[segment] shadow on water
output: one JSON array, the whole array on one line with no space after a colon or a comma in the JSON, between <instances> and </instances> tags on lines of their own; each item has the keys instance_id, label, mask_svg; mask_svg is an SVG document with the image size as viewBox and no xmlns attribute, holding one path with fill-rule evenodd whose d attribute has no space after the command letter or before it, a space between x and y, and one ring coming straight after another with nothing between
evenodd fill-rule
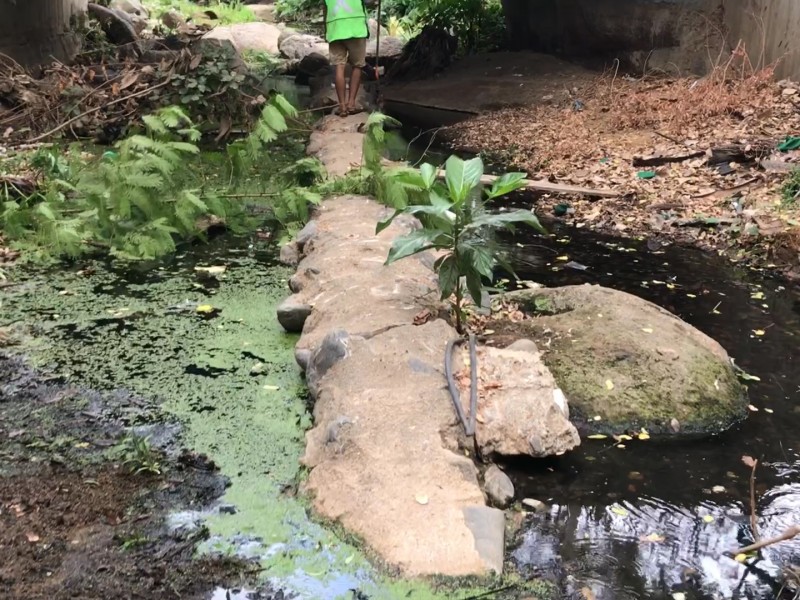
<instances>
[{"instance_id":1,"label":"shadow on water","mask_svg":"<svg viewBox=\"0 0 800 600\"><path fill-rule=\"evenodd\" d=\"M551 236L544 237L522 232L503 241L519 278L553 286L592 283L626 291L664 307L720 342L743 369L761 379L749 383L749 397L754 409L747 420L733 430L707 440L675 443L632 442L623 450L603 442L586 440L578 451L553 462L517 462L507 466L520 496L548 501L549 512L527 515L511 553L512 561L525 573L551 576L578 593L587 586L598 600L645 598L742 598L763 600L779 597L780 567L800 563L800 539L772 546L745 566L721 554L753 542L749 520L749 470L740 460L746 454L762 460L757 473L758 525L760 538L773 537L800 520L800 457L797 450L800 431L800 372L794 367L800 333L800 292L788 283L733 266L723 258L697 250L596 235L581 229L550 225Z\"/></svg>"}]
</instances>

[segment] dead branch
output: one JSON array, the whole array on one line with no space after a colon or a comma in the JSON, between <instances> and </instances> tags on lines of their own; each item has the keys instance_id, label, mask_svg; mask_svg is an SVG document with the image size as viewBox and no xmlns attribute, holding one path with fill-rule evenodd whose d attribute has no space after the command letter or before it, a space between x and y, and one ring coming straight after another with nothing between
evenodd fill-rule
<instances>
[{"instance_id":1,"label":"dead branch","mask_svg":"<svg viewBox=\"0 0 800 600\"><path fill-rule=\"evenodd\" d=\"M780 535L776 537L760 541L745 547L730 551L726 554L733 556L755 552L769 546L792 539L800 534L800 525L796 525L789 528Z\"/></svg>"},{"instance_id":2,"label":"dead branch","mask_svg":"<svg viewBox=\"0 0 800 600\"><path fill-rule=\"evenodd\" d=\"M754 459L751 472L750 481L750 488L751 528L753 535L754 542L759 542L757 523L756 506L755 485L755 474L758 463L758 459Z\"/></svg>"},{"instance_id":3,"label":"dead branch","mask_svg":"<svg viewBox=\"0 0 800 600\"><path fill-rule=\"evenodd\" d=\"M169 77L163 81L140 91L117 99L100 106L95 107L84 112L72 118L47 132L28 140L27 143L34 143L42 140L58 132L84 117L112 106L135 98L150 94L155 90L165 86L172 80Z\"/></svg>"}]
</instances>

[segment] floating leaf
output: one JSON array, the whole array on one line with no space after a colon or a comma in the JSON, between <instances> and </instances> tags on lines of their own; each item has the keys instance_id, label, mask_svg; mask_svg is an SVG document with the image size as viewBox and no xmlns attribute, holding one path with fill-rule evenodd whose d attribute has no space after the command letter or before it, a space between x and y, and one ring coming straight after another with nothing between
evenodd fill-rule
<instances>
[{"instance_id":1,"label":"floating leaf","mask_svg":"<svg viewBox=\"0 0 800 600\"><path fill-rule=\"evenodd\" d=\"M711 515L704 515L703 517L703 521L706 523L711 523L715 521L715 518Z\"/></svg>"},{"instance_id":2,"label":"floating leaf","mask_svg":"<svg viewBox=\"0 0 800 600\"><path fill-rule=\"evenodd\" d=\"M752 457L748 455L744 455L741 459L744 465L750 468L754 468L757 464L756 460Z\"/></svg>"},{"instance_id":3,"label":"floating leaf","mask_svg":"<svg viewBox=\"0 0 800 600\"><path fill-rule=\"evenodd\" d=\"M751 296L752 299L756 299L759 300L764 299L765 296L763 292L759 291L760 292L753 293Z\"/></svg>"},{"instance_id":4,"label":"floating leaf","mask_svg":"<svg viewBox=\"0 0 800 600\"><path fill-rule=\"evenodd\" d=\"M651 533L643 538L641 540L653 543L659 543L665 541L665 536L655 533Z\"/></svg>"},{"instance_id":5,"label":"floating leaf","mask_svg":"<svg viewBox=\"0 0 800 600\"><path fill-rule=\"evenodd\" d=\"M84 449L91 447L89 446L91 445L87 442L79 442L74 445L75 448Z\"/></svg>"},{"instance_id":6,"label":"floating leaf","mask_svg":"<svg viewBox=\"0 0 800 600\"><path fill-rule=\"evenodd\" d=\"M674 592L672 595L673 600L686 600L686 596L685 593L681 592Z\"/></svg>"},{"instance_id":7,"label":"floating leaf","mask_svg":"<svg viewBox=\"0 0 800 600\"><path fill-rule=\"evenodd\" d=\"M625 517L629 515L628 511L622 507L615 505L611 507L611 512L620 516Z\"/></svg>"},{"instance_id":8,"label":"floating leaf","mask_svg":"<svg viewBox=\"0 0 800 600\"><path fill-rule=\"evenodd\" d=\"M648 431L646 429L642 428L640 432L639 432L637 436L639 440L648 440L650 439L650 435Z\"/></svg>"},{"instance_id":9,"label":"floating leaf","mask_svg":"<svg viewBox=\"0 0 800 600\"><path fill-rule=\"evenodd\" d=\"M758 412L759 410L758 408L751 404L750 404L746 407L752 412Z\"/></svg>"},{"instance_id":10,"label":"floating leaf","mask_svg":"<svg viewBox=\"0 0 800 600\"><path fill-rule=\"evenodd\" d=\"M768 408L764 408L763 410L768 413L771 414L775 413L774 412L773 409Z\"/></svg>"},{"instance_id":11,"label":"floating leaf","mask_svg":"<svg viewBox=\"0 0 800 600\"><path fill-rule=\"evenodd\" d=\"M599 440L607 439L608 437L607 435L599 434L592 434L586 439Z\"/></svg>"},{"instance_id":12,"label":"floating leaf","mask_svg":"<svg viewBox=\"0 0 800 600\"><path fill-rule=\"evenodd\" d=\"M355 556L354 554L350 554L345 560L345 564L349 564L354 560Z\"/></svg>"},{"instance_id":13,"label":"floating leaf","mask_svg":"<svg viewBox=\"0 0 800 600\"><path fill-rule=\"evenodd\" d=\"M766 332L764 331L766 330L757 329L759 330L753 330L753 334L757 336L764 336Z\"/></svg>"},{"instance_id":14,"label":"floating leaf","mask_svg":"<svg viewBox=\"0 0 800 600\"><path fill-rule=\"evenodd\" d=\"M269 391L277 391L281 388L280 387L275 385L270 385L268 384L263 386L263 389Z\"/></svg>"},{"instance_id":15,"label":"floating leaf","mask_svg":"<svg viewBox=\"0 0 800 600\"><path fill-rule=\"evenodd\" d=\"M215 311L214 306L206 304L202 304L204 305L198 305L196 309L196 312L203 314L209 314Z\"/></svg>"},{"instance_id":16,"label":"floating leaf","mask_svg":"<svg viewBox=\"0 0 800 600\"><path fill-rule=\"evenodd\" d=\"M734 558L735 561L740 563L744 563L747 559L747 555L743 553L738 553Z\"/></svg>"},{"instance_id":17,"label":"floating leaf","mask_svg":"<svg viewBox=\"0 0 800 600\"><path fill-rule=\"evenodd\" d=\"M611 379L607 379L605 382L605 386L608 391L609 389L609 391L614 389L614 384L612 380Z\"/></svg>"},{"instance_id":18,"label":"floating leaf","mask_svg":"<svg viewBox=\"0 0 800 600\"><path fill-rule=\"evenodd\" d=\"M712 487L712 492L715 493L723 493L727 492L725 487L720 485L717 485Z\"/></svg>"},{"instance_id":19,"label":"floating leaf","mask_svg":"<svg viewBox=\"0 0 800 600\"><path fill-rule=\"evenodd\" d=\"M690 298L697 298L697 295L695 294L687 293L686 296Z\"/></svg>"},{"instance_id":20,"label":"floating leaf","mask_svg":"<svg viewBox=\"0 0 800 600\"><path fill-rule=\"evenodd\" d=\"M558 256L556 259L556 260L561 261L569 261L570 259L570 257L565 255L563 256Z\"/></svg>"},{"instance_id":21,"label":"floating leaf","mask_svg":"<svg viewBox=\"0 0 800 600\"><path fill-rule=\"evenodd\" d=\"M599 415L595 415L593 418L593 420L597 422L602 420L602 417Z\"/></svg>"}]
</instances>

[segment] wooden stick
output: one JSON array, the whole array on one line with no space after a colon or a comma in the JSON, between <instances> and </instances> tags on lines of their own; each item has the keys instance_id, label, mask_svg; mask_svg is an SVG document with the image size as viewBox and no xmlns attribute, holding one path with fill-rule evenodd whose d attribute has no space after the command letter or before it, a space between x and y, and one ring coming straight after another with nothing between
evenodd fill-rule
<instances>
[{"instance_id":1,"label":"wooden stick","mask_svg":"<svg viewBox=\"0 0 800 600\"><path fill-rule=\"evenodd\" d=\"M760 541L748 546L736 550L732 550L728 552L729 555L734 556L741 554L747 554L759 550L763 548L784 541L789 540L800 534L800 526L796 525L784 531L784 533L776 537Z\"/></svg>"},{"instance_id":2,"label":"wooden stick","mask_svg":"<svg viewBox=\"0 0 800 600\"><path fill-rule=\"evenodd\" d=\"M751 524L751 528L753 535L754 542L759 542L757 523L756 508L755 485L755 474L758 463L758 459L755 459L752 467L750 479L750 486Z\"/></svg>"},{"instance_id":3,"label":"wooden stick","mask_svg":"<svg viewBox=\"0 0 800 600\"><path fill-rule=\"evenodd\" d=\"M620 197L620 193L612 190L589 188L564 184L553 183L545 180L537 180L523 179L524 189L560 194L568 194L581 195L605 198L615 198ZM500 177L492 175L483 175L480 180L481 184L490 186ZM439 170L437 174L437 178L444 179L446 176L445 170Z\"/></svg>"}]
</instances>

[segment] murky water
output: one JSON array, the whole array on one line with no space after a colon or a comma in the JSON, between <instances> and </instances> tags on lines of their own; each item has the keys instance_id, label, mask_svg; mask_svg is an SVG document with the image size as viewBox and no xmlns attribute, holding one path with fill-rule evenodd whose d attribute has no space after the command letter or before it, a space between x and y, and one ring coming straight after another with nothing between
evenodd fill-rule
<instances>
[{"instance_id":1,"label":"murky water","mask_svg":"<svg viewBox=\"0 0 800 600\"><path fill-rule=\"evenodd\" d=\"M519 277L552 286L592 283L627 291L666 308L720 342L743 369L761 380L749 382L749 397L755 410L737 429L704 441L658 444L648 441L628 444L621 450L606 442L586 440L580 450L553 462L523 462L509 466L520 496L540 499L550 506L547 512L526 517L510 558L524 573L551 576L576 594L599 599L694 599L743 598L764 600L777 597L781 588L780 567L800 563L800 539L773 546L745 565L723 556L723 552L752 543L749 501L749 469L741 461L743 454L759 458L756 489L758 533L762 539L776 536L800 520L800 375L796 361L800 331L800 292L790 284L733 266L721 257L686 248L669 247L594 235L580 229L554 228L552 237L527 236L506 241Z\"/></svg>"}]
</instances>

